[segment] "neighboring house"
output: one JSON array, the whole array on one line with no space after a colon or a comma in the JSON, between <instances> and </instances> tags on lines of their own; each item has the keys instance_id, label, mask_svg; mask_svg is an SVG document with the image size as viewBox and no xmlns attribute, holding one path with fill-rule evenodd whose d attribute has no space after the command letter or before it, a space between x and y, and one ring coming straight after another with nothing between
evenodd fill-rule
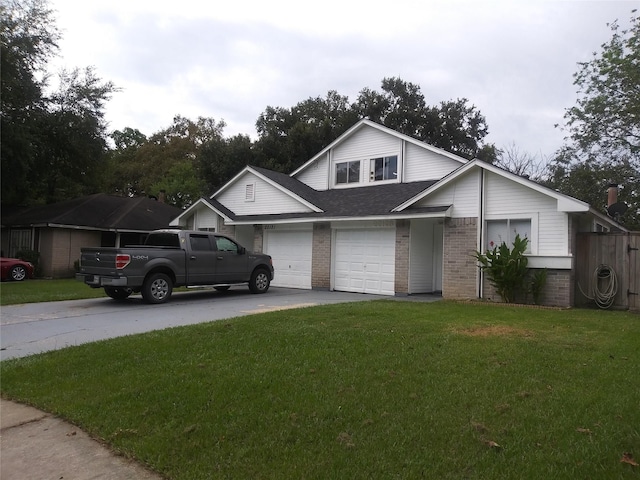
<instances>
[{"instance_id":1,"label":"neighboring house","mask_svg":"<svg viewBox=\"0 0 640 480\"><path fill-rule=\"evenodd\" d=\"M543 301L549 305L570 306L573 302L573 266L576 232L621 229L612 219L593 210L585 203L478 160L469 161L367 120L362 120L290 175L248 166L208 199L201 199L178 216L171 224L188 228L212 230L234 235L239 242L273 257L275 272L274 286L325 289L386 295L406 295L441 292L443 297L452 299L497 298L473 256L474 250L484 251L504 241L510 244L517 233L529 239L528 255L530 268L548 268L548 279Z\"/></svg>"},{"instance_id":2,"label":"neighboring house","mask_svg":"<svg viewBox=\"0 0 640 480\"><path fill-rule=\"evenodd\" d=\"M3 207L2 224L2 251L4 255L15 256L20 250L33 250L40 253L40 267L42 276L58 278L74 276L74 262L80 258L80 248L87 246L122 246L142 243L148 231L169 226L169 222L183 211L152 198L142 197L129 198L104 194L96 194L54 204L9 210Z\"/></svg>"}]
</instances>

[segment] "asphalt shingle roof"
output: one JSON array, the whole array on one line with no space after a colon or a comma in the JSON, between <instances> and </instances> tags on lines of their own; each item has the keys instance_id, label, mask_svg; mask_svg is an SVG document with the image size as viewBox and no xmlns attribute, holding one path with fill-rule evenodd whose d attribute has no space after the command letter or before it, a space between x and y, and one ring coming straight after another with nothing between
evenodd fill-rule
<instances>
[{"instance_id":1,"label":"asphalt shingle roof","mask_svg":"<svg viewBox=\"0 0 640 480\"><path fill-rule=\"evenodd\" d=\"M321 209L322 212L275 214L265 215L238 216L227 210L231 219L249 221L253 220L262 221L296 218L342 218L392 215L393 209L434 184L437 180L415 182L396 184L387 184L362 187L331 189L322 191L316 190L288 175L259 167L250 167L294 194ZM450 205L424 208L412 210L414 212L436 212L445 211Z\"/></svg>"},{"instance_id":2,"label":"asphalt shingle roof","mask_svg":"<svg viewBox=\"0 0 640 480\"><path fill-rule=\"evenodd\" d=\"M17 227L37 225L57 225L92 228L106 230L150 231L155 229L167 227L172 219L178 216L183 210L147 197L123 197L105 194L95 194L53 204L30 207L2 218L2 225Z\"/></svg>"}]
</instances>

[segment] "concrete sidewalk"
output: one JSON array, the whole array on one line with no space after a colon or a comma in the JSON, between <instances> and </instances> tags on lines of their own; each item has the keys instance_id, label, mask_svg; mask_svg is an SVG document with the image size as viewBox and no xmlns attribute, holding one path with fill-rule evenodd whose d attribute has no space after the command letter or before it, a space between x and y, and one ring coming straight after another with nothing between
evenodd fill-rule
<instances>
[{"instance_id":1,"label":"concrete sidewalk","mask_svg":"<svg viewBox=\"0 0 640 480\"><path fill-rule=\"evenodd\" d=\"M97 479L102 480L161 479L162 477L127 459L117 455L76 427L49 414L36 409L0 398L0 479L5 480L60 480L82 480Z\"/></svg>"}]
</instances>

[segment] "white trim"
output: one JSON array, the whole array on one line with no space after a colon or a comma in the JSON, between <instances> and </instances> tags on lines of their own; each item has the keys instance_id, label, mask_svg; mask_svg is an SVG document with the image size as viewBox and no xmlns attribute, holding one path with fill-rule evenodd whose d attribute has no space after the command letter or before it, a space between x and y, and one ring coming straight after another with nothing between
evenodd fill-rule
<instances>
[{"instance_id":1,"label":"white trim","mask_svg":"<svg viewBox=\"0 0 640 480\"><path fill-rule=\"evenodd\" d=\"M486 237L487 223L489 221L498 221L521 220L530 220L531 224L531 238L529 239L531 251L525 255L537 255L539 248L538 242L539 230L539 212L531 212L529 213L507 214L485 214L484 219L483 231L485 232L484 236ZM484 238L481 251L484 251L488 248L484 244Z\"/></svg>"},{"instance_id":2,"label":"white trim","mask_svg":"<svg viewBox=\"0 0 640 480\"><path fill-rule=\"evenodd\" d=\"M250 166L246 166L245 168L210 197L213 199L219 196L223 192L229 188L244 175L248 173L253 174L276 189L304 205L315 212L322 212L322 209L312 204L266 176L257 171Z\"/></svg>"},{"instance_id":3,"label":"white trim","mask_svg":"<svg viewBox=\"0 0 640 480\"><path fill-rule=\"evenodd\" d=\"M200 205L203 205L211 210L219 216L226 222L232 219L209 203L207 199L203 198L200 198L189 207L176 217L168 225L178 227L181 219L186 217L194 210Z\"/></svg>"},{"instance_id":4,"label":"white trim","mask_svg":"<svg viewBox=\"0 0 640 480\"><path fill-rule=\"evenodd\" d=\"M238 220L234 221L230 220L225 222L226 225L267 225L308 223L329 222L362 221L378 221L387 220L431 218L446 218L451 216L451 205L446 211L426 213L404 214L378 216L356 217L324 217L302 218L270 219L266 219Z\"/></svg>"},{"instance_id":5,"label":"white trim","mask_svg":"<svg viewBox=\"0 0 640 480\"><path fill-rule=\"evenodd\" d=\"M540 256L528 254L524 256L528 259L528 268L543 268L563 270L572 270L573 258L572 256Z\"/></svg>"},{"instance_id":6,"label":"white trim","mask_svg":"<svg viewBox=\"0 0 640 480\"><path fill-rule=\"evenodd\" d=\"M460 167L433 185L392 210L394 211L401 211L407 208L438 190L475 167L489 171L495 174L511 180L526 187L557 200L557 211L562 212L588 212L591 210L588 204L579 200L543 186L490 164L476 159Z\"/></svg>"},{"instance_id":7,"label":"white trim","mask_svg":"<svg viewBox=\"0 0 640 480\"><path fill-rule=\"evenodd\" d=\"M367 119L361 120L300 167L290 174L291 177L295 177L299 173L307 168L316 160L343 142L350 137L357 131L366 126L374 128L382 132L393 136L401 140L418 146L424 149L444 156L454 160L464 165L468 160L439 148L433 146L421 141L400 133L396 131Z\"/></svg>"}]
</instances>

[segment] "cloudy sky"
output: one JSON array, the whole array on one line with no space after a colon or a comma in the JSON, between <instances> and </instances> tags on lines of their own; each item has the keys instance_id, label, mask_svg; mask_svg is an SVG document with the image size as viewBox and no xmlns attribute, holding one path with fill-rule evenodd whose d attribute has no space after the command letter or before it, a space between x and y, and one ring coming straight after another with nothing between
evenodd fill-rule
<instances>
[{"instance_id":1,"label":"cloudy sky","mask_svg":"<svg viewBox=\"0 0 640 480\"><path fill-rule=\"evenodd\" d=\"M579 62L588 60L612 34L607 24L618 19L621 26L628 25L632 9L638 7L638 1L515 1L397 0L389 2L374 0L273 1L137 0L49 0L63 37L56 67L94 67L99 78L112 81L121 89L106 106L110 129L136 128L148 135L168 127L177 113L194 120L201 116L226 121L225 136L243 133L255 138L255 121L267 106L287 107L334 90L353 101L365 86L380 91L381 79L394 76L420 86L428 104L465 97L485 115L491 133L486 139L499 147L514 146L520 151L547 158L562 144L563 133L553 125L561 123L565 108L575 105L576 89L572 82Z\"/></svg>"}]
</instances>

